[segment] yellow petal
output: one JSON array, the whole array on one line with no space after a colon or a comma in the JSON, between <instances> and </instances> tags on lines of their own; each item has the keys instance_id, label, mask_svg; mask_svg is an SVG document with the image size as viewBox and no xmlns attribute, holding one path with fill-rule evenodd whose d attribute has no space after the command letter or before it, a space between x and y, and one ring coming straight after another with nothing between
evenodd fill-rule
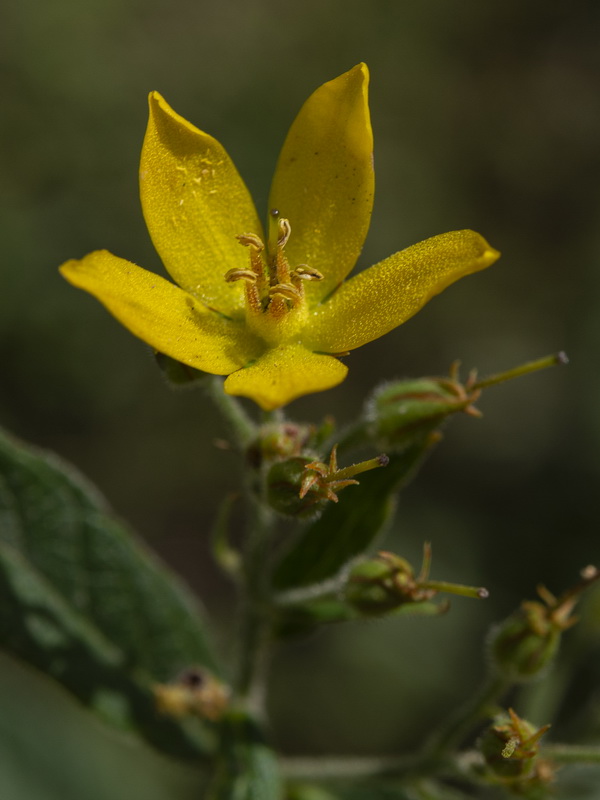
<instances>
[{"instance_id":1,"label":"yellow petal","mask_svg":"<svg viewBox=\"0 0 600 800\"><path fill-rule=\"evenodd\" d=\"M173 111L157 91L149 96L150 117L142 151L140 170L140 193L145 220L155 247L169 273L178 284L210 306L228 315L243 306L243 288L240 282L233 284L225 282L224 275L229 269L247 267L249 252L234 238L239 234L249 232L261 235L262 227L247 189L227 153L217 140L199 130Z\"/></svg>"},{"instance_id":2,"label":"yellow petal","mask_svg":"<svg viewBox=\"0 0 600 800\"><path fill-rule=\"evenodd\" d=\"M193 367L214 374L228 374L256 358L263 349L242 325L231 321L208 309L186 292L160 277L106 251L96 251L79 260L70 260L60 267L62 275L72 284L91 293L129 330L156 350Z\"/></svg>"},{"instance_id":3,"label":"yellow petal","mask_svg":"<svg viewBox=\"0 0 600 800\"><path fill-rule=\"evenodd\" d=\"M286 247L286 253L291 265L306 263L324 274L324 280L306 286L307 296L315 301L326 296L346 277L356 262L368 230L373 203L374 179L372 154L373 141L368 104L368 71L366 65L359 64L348 72L320 87L307 100L291 127L280 155L268 204L291 222L291 235Z\"/></svg>"},{"instance_id":4,"label":"yellow petal","mask_svg":"<svg viewBox=\"0 0 600 800\"><path fill-rule=\"evenodd\" d=\"M300 345L292 344L269 350L252 365L231 374L225 381L224 388L227 393L251 398L265 410L272 410L284 405L301 396L331 388L343 381L348 371L347 367L331 356L312 352Z\"/></svg>"},{"instance_id":5,"label":"yellow petal","mask_svg":"<svg viewBox=\"0 0 600 800\"><path fill-rule=\"evenodd\" d=\"M407 320L435 295L459 278L483 269L492 264L501 255L476 232L464 230L435 236L397 253L349 280L328 300L314 311L304 342L322 351L335 353L356 348L383 335Z\"/></svg>"}]
</instances>

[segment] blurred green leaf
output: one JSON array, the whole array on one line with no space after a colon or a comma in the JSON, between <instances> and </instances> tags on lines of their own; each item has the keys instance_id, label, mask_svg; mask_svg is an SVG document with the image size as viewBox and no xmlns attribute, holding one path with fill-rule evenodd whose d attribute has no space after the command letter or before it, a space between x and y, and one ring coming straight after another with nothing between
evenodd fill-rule
<instances>
[{"instance_id":1,"label":"blurred green leaf","mask_svg":"<svg viewBox=\"0 0 600 800\"><path fill-rule=\"evenodd\" d=\"M320 518L305 529L302 536L286 555L275 573L274 584L278 591L310 585L334 577L347 562L367 550L381 533L393 513L395 492L408 482L418 469L426 453L435 440L428 438L402 452L391 456L387 467L362 474L359 485L350 487L344 491L338 504L329 504Z\"/></svg>"},{"instance_id":2,"label":"blurred green leaf","mask_svg":"<svg viewBox=\"0 0 600 800\"><path fill-rule=\"evenodd\" d=\"M222 735L220 754L213 784L206 800L283 800L283 786L275 753L269 748L258 725L249 717L241 713L232 713L221 723Z\"/></svg>"},{"instance_id":3,"label":"blurred green leaf","mask_svg":"<svg viewBox=\"0 0 600 800\"><path fill-rule=\"evenodd\" d=\"M79 699L111 723L134 730L162 751L181 756L196 756L210 746L209 734L200 723L184 726L156 714L151 683L170 680L181 668L197 663L217 672L200 610L189 591L132 534L108 514L101 497L71 468L50 454L31 449L0 433L0 640L4 649L57 679Z\"/></svg>"}]
</instances>

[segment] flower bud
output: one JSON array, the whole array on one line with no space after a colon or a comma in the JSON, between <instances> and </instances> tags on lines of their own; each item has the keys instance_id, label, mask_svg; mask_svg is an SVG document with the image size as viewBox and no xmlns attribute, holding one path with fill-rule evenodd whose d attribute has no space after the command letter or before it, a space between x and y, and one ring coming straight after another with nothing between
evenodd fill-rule
<instances>
[{"instance_id":1,"label":"flower bud","mask_svg":"<svg viewBox=\"0 0 600 800\"><path fill-rule=\"evenodd\" d=\"M343 468L337 468L337 446L333 446L328 463L310 459L305 455L300 455L275 463L270 469L267 476L267 499L272 508L285 515L300 518L310 517L321 512L328 501L338 502L337 493L348 486L359 484L353 477L363 472L385 466L389 463L388 457L383 455Z\"/></svg>"},{"instance_id":2,"label":"flower bud","mask_svg":"<svg viewBox=\"0 0 600 800\"><path fill-rule=\"evenodd\" d=\"M559 364L569 363L566 355L561 352L527 363L478 381L475 369L471 372L465 383L459 381L458 372L459 362L454 363L447 378L429 378L399 381L387 384L377 390L368 402L365 413L366 426L370 436L376 438L384 449L403 449L421 441L439 427L446 418L461 411L472 416L482 416L474 404L479 397L482 389Z\"/></svg>"},{"instance_id":3,"label":"flower bud","mask_svg":"<svg viewBox=\"0 0 600 800\"><path fill-rule=\"evenodd\" d=\"M345 599L347 603L363 614L371 616L388 613L404 603L411 603L428 600L436 593L432 590L423 590L419 588L412 566L404 559L392 553L380 552L376 557L359 563L351 571L345 589Z\"/></svg>"},{"instance_id":4,"label":"flower bud","mask_svg":"<svg viewBox=\"0 0 600 800\"><path fill-rule=\"evenodd\" d=\"M344 599L349 605L363 615L374 616L391 612L405 606L412 605L430 613L442 613L448 609L448 603L436 605L428 602L441 591L448 593L477 598L487 598L487 591L481 587L472 587L429 579L429 571L431 560L431 547L427 542L424 546L423 562L419 575L415 574L413 567L403 558L393 553L382 551L374 558L363 561L354 566L349 575L344 592Z\"/></svg>"},{"instance_id":5,"label":"flower bud","mask_svg":"<svg viewBox=\"0 0 600 800\"><path fill-rule=\"evenodd\" d=\"M490 653L497 670L511 681L525 682L541 674L552 662L558 650L562 633L577 621L570 615L581 593L589 584L597 579L599 574L595 567L587 567L582 573L582 580L558 598L554 597L545 587L538 587L538 593L543 602L533 601L525 601L517 611L510 616L493 631L490 642Z\"/></svg>"},{"instance_id":6,"label":"flower bud","mask_svg":"<svg viewBox=\"0 0 600 800\"><path fill-rule=\"evenodd\" d=\"M295 456L273 464L269 470L267 477L267 501L272 508L281 514L302 519L309 518L321 512L327 503L327 497L322 495L317 485L312 486L301 498L300 494L307 466L312 460L307 456Z\"/></svg>"},{"instance_id":7,"label":"flower bud","mask_svg":"<svg viewBox=\"0 0 600 800\"><path fill-rule=\"evenodd\" d=\"M247 452L248 461L252 467L259 469L263 464L300 455L314 434L314 426L304 425L285 422L280 424L268 424L261 427L258 436L249 446Z\"/></svg>"},{"instance_id":8,"label":"flower bud","mask_svg":"<svg viewBox=\"0 0 600 800\"><path fill-rule=\"evenodd\" d=\"M402 449L420 440L437 428L448 416L461 411L474 416L480 415L473 405L480 391L472 390L461 384L452 373L450 378L429 378L401 381L388 384L377 390L369 402L366 415L370 421L371 433L384 449Z\"/></svg>"},{"instance_id":9,"label":"flower bud","mask_svg":"<svg viewBox=\"0 0 600 800\"><path fill-rule=\"evenodd\" d=\"M553 661L558 649L562 630L551 622L548 616L548 610L543 604L531 601L523 603L519 609L505 620L492 634L491 649L493 660L498 670L514 681L526 681L538 675Z\"/></svg>"},{"instance_id":10,"label":"flower bud","mask_svg":"<svg viewBox=\"0 0 600 800\"><path fill-rule=\"evenodd\" d=\"M482 755L489 770L498 781L516 790L532 787L533 784L546 783L552 778L548 763L539 759L539 740L551 726L546 725L538 729L529 722L520 718L511 708L508 714L499 715L482 735L478 744L478 748Z\"/></svg>"}]
</instances>

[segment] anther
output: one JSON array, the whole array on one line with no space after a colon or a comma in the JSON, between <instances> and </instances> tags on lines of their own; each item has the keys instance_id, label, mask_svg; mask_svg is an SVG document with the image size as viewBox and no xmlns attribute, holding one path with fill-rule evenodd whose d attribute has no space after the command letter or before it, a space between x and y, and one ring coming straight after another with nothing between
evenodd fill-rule
<instances>
[{"instance_id":1,"label":"anther","mask_svg":"<svg viewBox=\"0 0 600 800\"><path fill-rule=\"evenodd\" d=\"M278 220L278 234L277 245L282 248L286 245L291 233L291 226L288 219L282 218Z\"/></svg>"},{"instance_id":2,"label":"anther","mask_svg":"<svg viewBox=\"0 0 600 800\"><path fill-rule=\"evenodd\" d=\"M262 253L265 249L265 245L260 237L253 233L242 233L236 237L239 243L244 246L249 248L250 262L250 266L257 279L257 289L260 295L263 293L267 283L265 276L265 271Z\"/></svg>"},{"instance_id":3,"label":"anther","mask_svg":"<svg viewBox=\"0 0 600 800\"><path fill-rule=\"evenodd\" d=\"M305 264L300 264L291 272L292 278L311 281L318 281L323 280L324 275L317 270Z\"/></svg>"},{"instance_id":4,"label":"anther","mask_svg":"<svg viewBox=\"0 0 600 800\"><path fill-rule=\"evenodd\" d=\"M269 289L269 297L281 296L290 301L295 305L300 301L302 296L296 287L289 283L279 283Z\"/></svg>"},{"instance_id":5,"label":"anther","mask_svg":"<svg viewBox=\"0 0 600 800\"><path fill-rule=\"evenodd\" d=\"M251 269L237 268L232 268L225 275L225 280L228 282L234 282L239 280L243 280L252 283L256 283L257 277L256 273Z\"/></svg>"},{"instance_id":6,"label":"anther","mask_svg":"<svg viewBox=\"0 0 600 800\"><path fill-rule=\"evenodd\" d=\"M258 252L264 251L264 244L258 235L251 233L244 233L237 236L236 237L240 244L244 246L251 247Z\"/></svg>"},{"instance_id":7,"label":"anther","mask_svg":"<svg viewBox=\"0 0 600 800\"><path fill-rule=\"evenodd\" d=\"M247 308L255 313L260 313L262 309L257 284L259 277L253 269L233 268L228 271L225 275L225 281L232 283L241 280L245 281L245 292Z\"/></svg>"}]
</instances>

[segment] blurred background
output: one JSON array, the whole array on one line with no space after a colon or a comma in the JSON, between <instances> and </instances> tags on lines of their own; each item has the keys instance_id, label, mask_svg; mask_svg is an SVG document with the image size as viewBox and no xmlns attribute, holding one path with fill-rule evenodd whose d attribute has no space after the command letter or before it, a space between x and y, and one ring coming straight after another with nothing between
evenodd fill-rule
<instances>
[{"instance_id":1,"label":"blurred background","mask_svg":"<svg viewBox=\"0 0 600 800\"><path fill-rule=\"evenodd\" d=\"M171 392L145 346L120 327L96 301L66 284L56 272L62 261L103 247L150 269L163 271L145 229L138 198L137 171L150 90L158 89L179 113L223 142L263 211L278 150L299 107L315 88L363 60L370 66L377 191L372 224L359 269L437 232L469 227L479 231L504 254L496 266L450 288L403 327L351 355L349 378L337 389L297 401L288 410L295 419L317 421L332 412L341 425L356 416L373 385L390 378L446 373L454 358L485 375L564 348L571 365L488 390L480 402L483 420L455 419L415 484L403 496L392 534L393 549L419 563L423 539L433 542L433 577L488 586L492 597L484 604L457 599L447 617L332 629L276 655L273 676L273 738L286 753L394 753L421 739L436 718L467 696L483 672L482 635L542 582L558 592L575 582L579 568L600 558L596 503L600 471L600 262L600 6L595 0L556 4L532 0L304 0L301 4L270 0L9 0L3 4L0 56L2 290L0 294L0 424L26 440L59 452L96 483L115 509L199 592L215 620L215 638L224 645L235 608L230 588L210 562L206 537L220 495L235 486L235 456L213 445L226 432L200 391ZM10 660L0 660L1 795L22 800L108 797L115 780L127 781L129 798L193 797L194 774L102 728L59 690ZM54 764L68 751L80 767L70 776L58 773ZM586 628L587 646L598 649L598 626Z\"/></svg>"}]
</instances>

